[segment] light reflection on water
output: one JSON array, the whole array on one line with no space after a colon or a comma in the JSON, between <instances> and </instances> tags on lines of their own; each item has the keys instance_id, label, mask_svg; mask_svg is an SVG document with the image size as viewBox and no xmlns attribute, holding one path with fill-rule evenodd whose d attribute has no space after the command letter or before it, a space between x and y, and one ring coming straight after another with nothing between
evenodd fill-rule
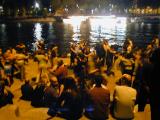
<instances>
[{"instance_id":1,"label":"light reflection on water","mask_svg":"<svg viewBox=\"0 0 160 120\"><path fill-rule=\"evenodd\" d=\"M69 51L70 42L74 42L72 41L78 42L81 40L85 40L91 45L98 43L104 39L108 39L110 44L116 44L121 46L126 38L128 36L133 39L136 44L139 45L144 45L144 43L148 43L152 38L154 35L158 35L160 32L160 23L153 23L155 22L147 23L143 22L139 23L134 22L132 23L128 23L126 17L104 16L72 16L67 19L63 19L63 23L56 22L36 23L29 22L31 23L26 23L24 22L20 23L18 22L14 24L12 23L4 23L0 24L0 48L5 49L12 46L13 47L19 42L23 42L28 46L30 50L35 48L34 47L34 43L38 40L42 40L41 39L45 40L46 46L50 46L51 44L55 44L59 46L59 48L60 54L64 54Z\"/></svg>"},{"instance_id":2,"label":"light reflection on water","mask_svg":"<svg viewBox=\"0 0 160 120\"><path fill-rule=\"evenodd\" d=\"M109 40L110 44L115 44L122 45L124 40L126 36L126 32L127 20L125 17L105 16L101 16L91 17L90 16L82 17L84 16L74 17L73 16L68 19L64 19L63 23L71 25L73 29L73 34L72 36L74 41L80 41L81 39L88 40L89 40L91 44L93 44L104 39L104 38Z\"/></svg>"},{"instance_id":3,"label":"light reflection on water","mask_svg":"<svg viewBox=\"0 0 160 120\"><path fill-rule=\"evenodd\" d=\"M34 34L35 40L42 40L42 24L38 23L36 23L34 27Z\"/></svg>"}]
</instances>

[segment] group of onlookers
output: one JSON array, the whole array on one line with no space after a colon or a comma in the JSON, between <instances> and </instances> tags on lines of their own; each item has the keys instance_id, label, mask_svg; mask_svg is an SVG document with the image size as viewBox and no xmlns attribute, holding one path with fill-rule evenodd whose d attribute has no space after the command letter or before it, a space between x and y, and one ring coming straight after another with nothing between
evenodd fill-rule
<instances>
[{"instance_id":1,"label":"group of onlookers","mask_svg":"<svg viewBox=\"0 0 160 120\"><path fill-rule=\"evenodd\" d=\"M58 115L67 119L79 119L83 114L87 117L91 119L101 120L109 118L109 112L116 119L134 119L134 108L135 104L138 104L138 111L144 111L145 105L150 102L151 108L151 114L152 120L159 120L160 106L160 96L158 91L160 90L159 84L160 58L159 38L155 37L152 42L143 48L137 48L131 39L127 39L122 47L122 51L117 51L116 47L109 45L108 40L104 39L102 43L100 43L93 47L90 47L84 40L79 43L72 43L70 47L70 64L66 65L62 59L58 59L58 47L55 45L51 46L47 51L44 48L44 42L40 41L34 54L30 57L26 51L26 46L22 43L18 44L15 49L9 49L4 53L0 50L0 99L2 106L8 103L12 103L13 94L8 90L6 86L10 86L14 83L13 77L19 73L20 77L19 77L24 83L21 87L22 96L21 99L27 100L31 101L31 105L37 107L49 107L48 114L52 116ZM108 80L108 76L116 74L112 68L115 62L118 62L122 75L116 84L113 95L113 100L110 99L112 95L107 87ZM25 67L28 63L28 59L32 59L38 63L38 73L36 77L31 80L26 79ZM72 72L72 75L68 74Z\"/></svg>"}]
</instances>

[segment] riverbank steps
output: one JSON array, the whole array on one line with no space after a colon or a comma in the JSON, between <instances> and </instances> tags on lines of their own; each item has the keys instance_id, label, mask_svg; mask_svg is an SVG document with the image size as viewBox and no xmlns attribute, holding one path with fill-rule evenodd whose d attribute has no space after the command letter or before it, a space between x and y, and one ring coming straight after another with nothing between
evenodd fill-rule
<instances>
[{"instance_id":1,"label":"riverbank steps","mask_svg":"<svg viewBox=\"0 0 160 120\"><path fill-rule=\"evenodd\" d=\"M18 79L14 78L14 84L9 88L14 95L13 104L14 105L7 105L1 108L0 109L0 120L50 120L65 120L62 118L58 117L54 117L52 118L47 114L48 108L35 108L32 106L31 105L30 101L25 101L20 99L21 95L21 91L20 88L23 83L23 82ZM107 86L109 89L111 93L111 97L112 96L115 85L115 83L122 75L119 68L118 63L119 62L118 60L114 63L113 70L115 74L114 76L107 76L108 81L108 85ZM34 62L34 60L33 59L29 59L28 63L25 65L26 71L26 78L30 80L32 79L30 78L36 77L36 76L38 72L38 63ZM135 116L134 120L151 120L150 110L150 106L148 104L146 107L144 112L138 112L138 108L136 104L135 108L134 113L135 111ZM57 59L61 59L64 61L65 65L69 66L70 62L70 61L69 57L65 58L59 58ZM84 116L83 116L79 119L82 120L90 120ZM73 72L70 68L69 71L69 75L73 75ZM109 120L115 120L115 119L111 117L111 114L109 117ZM103 69L105 69L104 67Z\"/></svg>"}]
</instances>

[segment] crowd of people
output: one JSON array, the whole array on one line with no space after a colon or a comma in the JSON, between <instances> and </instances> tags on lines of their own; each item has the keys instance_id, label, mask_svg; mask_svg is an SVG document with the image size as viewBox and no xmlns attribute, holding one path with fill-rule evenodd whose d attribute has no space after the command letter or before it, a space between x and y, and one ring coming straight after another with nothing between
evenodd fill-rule
<instances>
[{"instance_id":1,"label":"crowd of people","mask_svg":"<svg viewBox=\"0 0 160 120\"><path fill-rule=\"evenodd\" d=\"M17 77L24 83L21 87L21 91L22 95L20 99L31 101L31 105L35 107L49 107L48 114L53 117L58 116L68 119L78 119L83 115L90 119L101 120L108 119L110 114L117 119L125 119L129 120L134 118L134 106L138 103L138 111L144 111L145 106L148 102L151 107L151 116L152 120L160 120L160 89L159 85L160 61L160 41L158 37L154 37L153 39L146 47L142 48L137 47L131 39L127 38L122 47L122 51L118 51L114 46L109 45L107 38L93 47L89 46L87 42L82 40L78 43L71 43L70 50L70 64L66 65L62 59L58 55L58 46L53 45L46 50L45 48L45 43L42 41L37 42L36 48L32 56L28 54L26 46L22 43L20 43L14 48L9 48L3 53L1 48L0 51L0 107L1 107L7 104L13 104L13 100L14 94L8 89L14 82L14 77ZM112 69L115 61L118 61L122 75L119 80L117 80L113 95L113 99L112 101L110 91L107 87L108 77L105 76L114 76L116 72ZM26 70L25 68L28 64L28 59L31 59L38 63L38 73L36 77L29 81L26 77ZM72 75L68 73L72 71Z\"/></svg>"}]
</instances>

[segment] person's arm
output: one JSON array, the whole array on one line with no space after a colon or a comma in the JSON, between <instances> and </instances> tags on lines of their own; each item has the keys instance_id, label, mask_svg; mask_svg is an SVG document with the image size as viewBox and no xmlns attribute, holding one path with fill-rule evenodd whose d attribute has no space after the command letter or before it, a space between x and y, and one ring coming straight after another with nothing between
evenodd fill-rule
<instances>
[{"instance_id":1,"label":"person's arm","mask_svg":"<svg viewBox=\"0 0 160 120\"><path fill-rule=\"evenodd\" d=\"M76 50L75 50L72 48L70 48L71 51L76 54Z\"/></svg>"},{"instance_id":2,"label":"person's arm","mask_svg":"<svg viewBox=\"0 0 160 120\"><path fill-rule=\"evenodd\" d=\"M60 84L59 92L59 96L61 96L61 95L64 90L64 85L62 84Z\"/></svg>"}]
</instances>

